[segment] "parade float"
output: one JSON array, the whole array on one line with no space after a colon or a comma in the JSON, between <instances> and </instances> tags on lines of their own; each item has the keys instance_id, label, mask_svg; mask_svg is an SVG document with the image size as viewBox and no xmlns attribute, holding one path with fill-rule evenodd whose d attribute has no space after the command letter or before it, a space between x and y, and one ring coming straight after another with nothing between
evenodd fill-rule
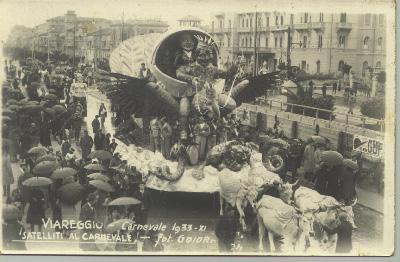
<instances>
[{"instance_id":1,"label":"parade float","mask_svg":"<svg viewBox=\"0 0 400 262\"><path fill-rule=\"evenodd\" d=\"M96 83L101 90L106 93L112 105L116 105L127 115L143 118L144 130L153 117L164 117L170 122L179 122L179 131L180 143L172 147L177 149L176 161L167 160L161 153L151 151L133 144L118 146L117 150L128 163L137 167L145 177L147 187L161 191L202 192L219 192L222 174L228 173L243 182L248 183L248 176L255 164L267 171L262 162L262 157L258 150L242 141L232 141L223 143L210 148L205 161L199 161L195 149L197 145L191 139L188 131L189 119L196 121L203 117L207 119L219 119L226 116L243 103L254 100L258 96L263 95L267 89L274 87L277 72L257 77L245 77L240 74L240 62L231 75L217 67L219 49L209 34L198 28L187 28L169 31L163 34L153 34L136 36L121 43L111 54L109 79L105 80L105 73L102 74L102 82ZM184 46L179 41L189 35L194 43L191 50L196 57L196 62L189 64L177 66L174 54L179 53ZM280 178L272 172L255 172L259 178L255 179L259 185ZM152 79L139 79L138 74L142 62L147 65L152 75ZM224 79L231 79L230 84L224 88Z\"/></svg>"}]
</instances>

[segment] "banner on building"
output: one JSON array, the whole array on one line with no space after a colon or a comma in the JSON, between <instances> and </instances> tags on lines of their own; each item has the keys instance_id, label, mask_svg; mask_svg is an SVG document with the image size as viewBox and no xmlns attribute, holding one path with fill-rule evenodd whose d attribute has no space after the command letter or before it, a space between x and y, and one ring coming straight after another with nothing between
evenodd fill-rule
<instances>
[{"instance_id":1,"label":"banner on building","mask_svg":"<svg viewBox=\"0 0 400 262\"><path fill-rule=\"evenodd\" d=\"M354 135L353 142L353 150L356 151L361 152L375 158L382 158L384 154L384 150L383 141L382 141L378 139L374 139L367 137L358 135Z\"/></svg>"}]
</instances>

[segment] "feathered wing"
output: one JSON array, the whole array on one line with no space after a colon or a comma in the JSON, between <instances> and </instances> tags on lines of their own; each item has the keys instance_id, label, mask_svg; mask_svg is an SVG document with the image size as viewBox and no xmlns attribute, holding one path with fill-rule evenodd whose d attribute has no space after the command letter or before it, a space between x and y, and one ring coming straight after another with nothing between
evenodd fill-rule
<instances>
[{"instance_id":1,"label":"feathered wing","mask_svg":"<svg viewBox=\"0 0 400 262\"><path fill-rule=\"evenodd\" d=\"M153 82L128 76L123 75L116 73L110 73L102 72L101 77L101 81L98 85L100 89L104 91L110 100L112 105L118 105L122 111L130 114L134 114L138 117L142 117L146 114L152 116L157 115L171 117L178 114L179 109L179 105L175 98L170 95L163 87Z\"/></svg>"},{"instance_id":2,"label":"feathered wing","mask_svg":"<svg viewBox=\"0 0 400 262\"><path fill-rule=\"evenodd\" d=\"M268 74L251 77L247 78L249 79L244 80L235 86L232 90L232 97L236 102L237 106L239 106L243 103L254 101L258 97L265 95L266 91L271 89L275 87L278 79L279 72L273 72Z\"/></svg>"}]
</instances>

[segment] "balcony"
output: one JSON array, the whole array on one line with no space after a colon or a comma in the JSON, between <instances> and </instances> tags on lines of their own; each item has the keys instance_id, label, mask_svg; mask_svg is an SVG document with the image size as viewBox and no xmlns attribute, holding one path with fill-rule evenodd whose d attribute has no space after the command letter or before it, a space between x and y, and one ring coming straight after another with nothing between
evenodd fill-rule
<instances>
[{"instance_id":1,"label":"balcony","mask_svg":"<svg viewBox=\"0 0 400 262\"><path fill-rule=\"evenodd\" d=\"M311 30L312 26L312 23L304 23L300 24L295 24L294 27L295 30L300 31Z\"/></svg>"},{"instance_id":2,"label":"balcony","mask_svg":"<svg viewBox=\"0 0 400 262\"><path fill-rule=\"evenodd\" d=\"M230 27L226 27L224 28L216 28L210 32L212 33L210 34L219 34L226 33L230 33L232 32L232 28Z\"/></svg>"},{"instance_id":3,"label":"balcony","mask_svg":"<svg viewBox=\"0 0 400 262\"><path fill-rule=\"evenodd\" d=\"M348 31L352 29L352 24L350 23L344 22L340 22L336 24L337 31L342 30L346 30Z\"/></svg>"},{"instance_id":4,"label":"balcony","mask_svg":"<svg viewBox=\"0 0 400 262\"><path fill-rule=\"evenodd\" d=\"M274 25L276 26L271 26L270 29L272 32L279 32L286 31L288 30L288 26L284 25Z\"/></svg>"},{"instance_id":5,"label":"balcony","mask_svg":"<svg viewBox=\"0 0 400 262\"><path fill-rule=\"evenodd\" d=\"M265 47L257 47L256 49L257 53L275 53L276 51L275 49L275 52L273 48ZM254 53L254 47L239 47L238 50L239 52L250 53Z\"/></svg>"},{"instance_id":6,"label":"balcony","mask_svg":"<svg viewBox=\"0 0 400 262\"><path fill-rule=\"evenodd\" d=\"M325 25L324 22L312 22L311 24L311 28L315 30L323 30Z\"/></svg>"}]
</instances>

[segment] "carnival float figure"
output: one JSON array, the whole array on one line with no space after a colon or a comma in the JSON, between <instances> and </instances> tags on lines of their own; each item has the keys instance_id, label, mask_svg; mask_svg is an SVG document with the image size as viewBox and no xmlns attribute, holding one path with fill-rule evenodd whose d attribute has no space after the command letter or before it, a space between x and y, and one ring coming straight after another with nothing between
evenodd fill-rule
<instances>
[{"instance_id":1,"label":"carnival float figure","mask_svg":"<svg viewBox=\"0 0 400 262\"><path fill-rule=\"evenodd\" d=\"M145 120L155 116L166 117L170 122L179 119L182 137L187 137L189 116L204 116L218 118L228 114L243 102L251 101L256 97L264 94L265 90L273 87L278 73L271 73L263 76L243 78L238 75L240 65L235 72L228 70L229 74L217 68L219 53L217 46L209 34L197 28L186 28L159 34L152 34L136 36L123 42L112 53L110 57L110 65L112 73L108 74L109 78L108 82L103 80L104 88L113 104L118 104L128 117L133 114L138 117L143 117L145 129L148 124ZM139 67L145 61L154 77L153 81L146 80L137 78ZM224 78L230 79L230 86L224 90Z\"/></svg>"}]
</instances>

